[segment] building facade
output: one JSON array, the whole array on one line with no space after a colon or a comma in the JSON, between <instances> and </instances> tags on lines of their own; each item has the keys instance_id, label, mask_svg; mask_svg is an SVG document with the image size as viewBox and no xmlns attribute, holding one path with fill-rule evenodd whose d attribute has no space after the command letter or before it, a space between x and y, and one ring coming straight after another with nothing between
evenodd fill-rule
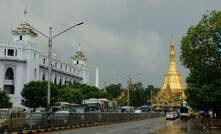
<instances>
[{"instance_id":1,"label":"building facade","mask_svg":"<svg viewBox=\"0 0 221 134\"><path fill-rule=\"evenodd\" d=\"M4 42L0 42L0 88L8 93L11 98L12 104L13 102L13 107L25 107L21 105L22 95L21 97L21 92L25 84L31 81L40 80L48 80L48 57L42 54L32 46L38 44L35 44L35 40L39 35L32 29L30 24L25 21L23 21L20 25L15 28L17 29L12 30L13 39L13 43ZM55 57L52 58L52 62L51 67L52 65L51 81L56 84L60 84L63 85L72 83L77 82L87 84L89 84L89 70L87 64L87 58L80 49L80 45L79 48L74 54L71 58L72 58L73 62L69 63Z\"/></svg>"}]
</instances>

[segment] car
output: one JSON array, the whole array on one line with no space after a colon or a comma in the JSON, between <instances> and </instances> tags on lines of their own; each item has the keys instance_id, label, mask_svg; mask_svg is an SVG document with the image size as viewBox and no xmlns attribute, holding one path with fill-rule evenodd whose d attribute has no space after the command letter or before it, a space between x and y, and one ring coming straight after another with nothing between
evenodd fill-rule
<instances>
[{"instance_id":1,"label":"car","mask_svg":"<svg viewBox=\"0 0 221 134\"><path fill-rule=\"evenodd\" d=\"M136 113L142 113L142 110L141 109L137 109L133 112Z\"/></svg>"},{"instance_id":2,"label":"car","mask_svg":"<svg viewBox=\"0 0 221 134\"><path fill-rule=\"evenodd\" d=\"M176 113L174 112L170 112L166 114L166 120L175 120L177 117Z\"/></svg>"}]
</instances>

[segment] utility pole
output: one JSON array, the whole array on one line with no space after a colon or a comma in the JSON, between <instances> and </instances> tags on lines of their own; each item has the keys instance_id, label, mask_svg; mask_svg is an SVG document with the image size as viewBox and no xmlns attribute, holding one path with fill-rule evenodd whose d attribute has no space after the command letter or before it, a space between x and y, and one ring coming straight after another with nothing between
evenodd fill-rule
<instances>
[{"instance_id":1,"label":"utility pole","mask_svg":"<svg viewBox=\"0 0 221 134\"><path fill-rule=\"evenodd\" d=\"M52 27L49 27L49 40L48 44L49 42L48 47L48 89L47 104L47 111L50 111L50 104L51 90L51 84L50 86L51 78L51 69L52 59L51 55L52 45Z\"/></svg>"},{"instance_id":2,"label":"utility pole","mask_svg":"<svg viewBox=\"0 0 221 134\"><path fill-rule=\"evenodd\" d=\"M130 97L130 91L129 91L130 89L130 85L129 80L127 81L128 85L127 96L127 106L129 110L130 102L129 104L130 99L129 95Z\"/></svg>"},{"instance_id":3,"label":"utility pole","mask_svg":"<svg viewBox=\"0 0 221 134\"><path fill-rule=\"evenodd\" d=\"M130 101L130 90L129 92L130 88L130 79L132 82L132 79L138 76L142 75L142 73L136 74L136 75L132 77L131 73L129 74L129 78L126 77L128 76L125 76L119 73L116 73L116 75L117 75L123 79L126 80L128 86L127 93L127 107L129 111ZM132 84L132 83L131 82L131 84Z\"/></svg>"},{"instance_id":4,"label":"utility pole","mask_svg":"<svg viewBox=\"0 0 221 134\"><path fill-rule=\"evenodd\" d=\"M151 114L152 112L152 87L151 89Z\"/></svg>"},{"instance_id":5,"label":"utility pole","mask_svg":"<svg viewBox=\"0 0 221 134\"><path fill-rule=\"evenodd\" d=\"M52 47L52 40L58 36L61 35L66 32L75 27L83 24L83 22L80 22L80 23L73 25L72 26L57 34L53 36L52 33L52 27L49 27L49 34L48 36L41 32L35 28L31 26L30 27L37 32L40 33L40 34L48 39L48 86L47 101L47 109L48 113L50 110L50 106L51 90L51 84L50 86L51 78L51 69L52 59L51 55Z\"/></svg>"}]
</instances>

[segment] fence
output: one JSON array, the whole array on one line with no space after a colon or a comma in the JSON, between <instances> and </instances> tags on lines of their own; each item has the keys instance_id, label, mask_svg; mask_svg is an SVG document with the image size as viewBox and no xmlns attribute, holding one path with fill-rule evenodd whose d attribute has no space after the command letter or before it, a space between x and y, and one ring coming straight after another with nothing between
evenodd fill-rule
<instances>
[{"instance_id":1,"label":"fence","mask_svg":"<svg viewBox=\"0 0 221 134\"><path fill-rule=\"evenodd\" d=\"M11 126L9 127L10 131L31 130L38 130L48 128L54 128L59 127L83 125L90 124L112 122L121 122L148 118L161 116L161 114L159 113L104 113L100 112L102 113L49 113L51 114L45 113L27 113L25 114L25 118L15 119L11 118ZM19 126L15 123L19 122ZM15 126L17 127L12 127Z\"/></svg>"}]
</instances>

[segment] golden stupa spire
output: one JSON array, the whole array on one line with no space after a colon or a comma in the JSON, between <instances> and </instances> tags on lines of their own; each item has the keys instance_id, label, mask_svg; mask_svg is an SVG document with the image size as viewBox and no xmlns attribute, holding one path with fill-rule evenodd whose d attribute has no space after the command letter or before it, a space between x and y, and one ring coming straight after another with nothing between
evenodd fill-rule
<instances>
[{"instance_id":1,"label":"golden stupa spire","mask_svg":"<svg viewBox=\"0 0 221 134\"><path fill-rule=\"evenodd\" d=\"M104 88L103 92L106 93L107 93L106 86L106 81L104 81Z\"/></svg>"},{"instance_id":2,"label":"golden stupa spire","mask_svg":"<svg viewBox=\"0 0 221 134\"><path fill-rule=\"evenodd\" d=\"M158 97L161 97L166 94L168 95L168 86L170 89L171 94L172 92L172 96L170 97L174 96L179 97L177 98L181 99L185 98L184 89L185 91L185 86L184 86L182 78L178 71L176 67L175 56L175 48L174 50L175 44L173 38L171 38L170 49L170 62L167 74L165 75L162 86L158 95ZM168 100L164 100L165 102ZM167 97L162 97L165 98Z\"/></svg>"},{"instance_id":3,"label":"golden stupa spire","mask_svg":"<svg viewBox=\"0 0 221 134\"><path fill-rule=\"evenodd\" d=\"M174 74L178 73L176 66L175 57L175 50L174 49L175 45L173 37L171 37L170 50L170 63L168 71L169 74Z\"/></svg>"},{"instance_id":4,"label":"golden stupa spire","mask_svg":"<svg viewBox=\"0 0 221 134\"><path fill-rule=\"evenodd\" d=\"M132 75L130 72L129 79L129 90L133 90Z\"/></svg>"}]
</instances>

